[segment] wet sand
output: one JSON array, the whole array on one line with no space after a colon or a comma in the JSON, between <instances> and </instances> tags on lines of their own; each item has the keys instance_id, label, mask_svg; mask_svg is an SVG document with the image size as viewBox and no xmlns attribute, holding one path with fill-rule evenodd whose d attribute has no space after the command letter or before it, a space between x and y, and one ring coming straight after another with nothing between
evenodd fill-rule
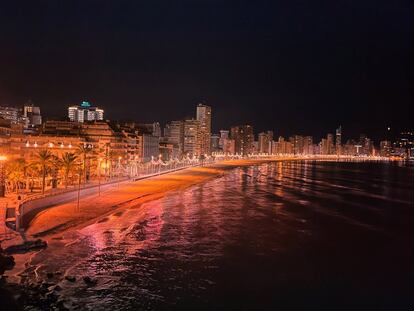
<instances>
[{"instance_id":1,"label":"wet sand","mask_svg":"<svg viewBox=\"0 0 414 311\"><path fill-rule=\"evenodd\" d=\"M225 171L234 167L247 166L268 162L273 160L231 160L203 167L193 167L170 173L132 182L115 185L110 189L102 192L100 196L96 195L88 196L81 198L79 211L77 208L77 202L74 201L54 206L38 214L32 221L29 227L26 231L26 237L45 238L72 228L80 228L96 221L98 217L103 217L112 213L116 210L143 203L162 197L169 191L180 190L223 174ZM277 161L293 160L293 158L281 158Z\"/></svg>"}]
</instances>

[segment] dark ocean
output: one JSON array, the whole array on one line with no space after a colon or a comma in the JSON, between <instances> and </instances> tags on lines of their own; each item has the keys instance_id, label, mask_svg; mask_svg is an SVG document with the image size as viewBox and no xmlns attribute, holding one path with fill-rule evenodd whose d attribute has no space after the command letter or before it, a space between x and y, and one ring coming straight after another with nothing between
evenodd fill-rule
<instances>
[{"instance_id":1,"label":"dark ocean","mask_svg":"<svg viewBox=\"0 0 414 311\"><path fill-rule=\"evenodd\" d=\"M98 280L98 286L92 287L63 283L62 294L81 310L306 310L364 309L369 310L409 310L414 306L414 167L406 164L361 162L279 162L229 170L224 175L181 191L168 193L164 198L119 212L76 233L71 242L53 244L45 251L38 254L34 261L42 265L45 271L52 267L77 276L88 275Z\"/></svg>"}]
</instances>

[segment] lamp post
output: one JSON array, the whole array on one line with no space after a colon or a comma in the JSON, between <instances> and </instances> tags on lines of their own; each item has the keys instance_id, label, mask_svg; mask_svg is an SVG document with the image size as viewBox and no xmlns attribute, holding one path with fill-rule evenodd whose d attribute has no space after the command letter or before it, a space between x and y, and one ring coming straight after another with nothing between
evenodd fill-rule
<instances>
[{"instance_id":1,"label":"lamp post","mask_svg":"<svg viewBox=\"0 0 414 311\"><path fill-rule=\"evenodd\" d=\"M3 155L0 155L0 197L4 197L5 195L5 179L4 164L7 159L7 157Z\"/></svg>"},{"instance_id":2,"label":"lamp post","mask_svg":"<svg viewBox=\"0 0 414 311\"><path fill-rule=\"evenodd\" d=\"M161 172L161 166L162 158L162 154L159 154L158 165L159 163L159 170L158 174L162 173Z\"/></svg>"},{"instance_id":3,"label":"lamp post","mask_svg":"<svg viewBox=\"0 0 414 311\"><path fill-rule=\"evenodd\" d=\"M155 156L151 156L151 174L153 174L153 167L154 163L153 165L154 157Z\"/></svg>"},{"instance_id":4,"label":"lamp post","mask_svg":"<svg viewBox=\"0 0 414 311\"><path fill-rule=\"evenodd\" d=\"M120 185L120 180L121 176L120 178L121 168L121 161L122 157L120 155L118 158L118 189Z\"/></svg>"},{"instance_id":5,"label":"lamp post","mask_svg":"<svg viewBox=\"0 0 414 311\"><path fill-rule=\"evenodd\" d=\"M78 183L77 200L77 210L79 213L80 209L80 197L81 185L82 173L82 169L80 165L79 170L79 176Z\"/></svg>"},{"instance_id":6,"label":"lamp post","mask_svg":"<svg viewBox=\"0 0 414 311\"><path fill-rule=\"evenodd\" d=\"M98 161L98 194L100 197L101 193L101 164L102 158L99 158Z\"/></svg>"}]
</instances>

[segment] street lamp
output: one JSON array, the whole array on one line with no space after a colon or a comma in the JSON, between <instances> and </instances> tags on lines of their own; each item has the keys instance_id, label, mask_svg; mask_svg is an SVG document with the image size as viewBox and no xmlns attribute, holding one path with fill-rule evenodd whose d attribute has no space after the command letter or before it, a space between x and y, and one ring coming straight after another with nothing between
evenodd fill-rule
<instances>
[{"instance_id":1,"label":"street lamp","mask_svg":"<svg viewBox=\"0 0 414 311\"><path fill-rule=\"evenodd\" d=\"M0 197L4 197L5 195L5 179L4 164L7 159L8 158L4 155L0 155Z\"/></svg>"},{"instance_id":2,"label":"street lamp","mask_svg":"<svg viewBox=\"0 0 414 311\"><path fill-rule=\"evenodd\" d=\"M99 158L98 161L98 194L100 197L101 191L101 164L102 158Z\"/></svg>"},{"instance_id":3,"label":"street lamp","mask_svg":"<svg viewBox=\"0 0 414 311\"><path fill-rule=\"evenodd\" d=\"M118 159L118 189L120 185L120 181L121 175L120 177L121 173L121 162L122 156L119 156Z\"/></svg>"},{"instance_id":4,"label":"street lamp","mask_svg":"<svg viewBox=\"0 0 414 311\"><path fill-rule=\"evenodd\" d=\"M162 154L159 154L158 164L159 166L159 170L158 174L160 174L161 170L161 165L162 159L161 161L162 157Z\"/></svg>"}]
</instances>

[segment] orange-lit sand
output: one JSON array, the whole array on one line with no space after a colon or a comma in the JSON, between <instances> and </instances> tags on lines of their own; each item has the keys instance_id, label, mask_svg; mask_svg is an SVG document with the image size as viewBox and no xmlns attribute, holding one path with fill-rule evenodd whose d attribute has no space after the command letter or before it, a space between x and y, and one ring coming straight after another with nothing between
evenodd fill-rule
<instances>
[{"instance_id":1,"label":"orange-lit sand","mask_svg":"<svg viewBox=\"0 0 414 311\"><path fill-rule=\"evenodd\" d=\"M81 198L79 212L76 208L76 201L67 203L52 207L37 215L30 225L26 232L27 236L45 237L72 227L84 226L93 221L98 217L112 212L117 209L139 204L162 197L165 193L169 191L182 189L201 182L224 173L226 169L239 166L248 166L268 161L270 160L232 160L230 161L225 161L205 167L195 167L163 175L128 183L121 184L101 193L101 196L94 195ZM289 160L287 158L279 160Z\"/></svg>"}]
</instances>

